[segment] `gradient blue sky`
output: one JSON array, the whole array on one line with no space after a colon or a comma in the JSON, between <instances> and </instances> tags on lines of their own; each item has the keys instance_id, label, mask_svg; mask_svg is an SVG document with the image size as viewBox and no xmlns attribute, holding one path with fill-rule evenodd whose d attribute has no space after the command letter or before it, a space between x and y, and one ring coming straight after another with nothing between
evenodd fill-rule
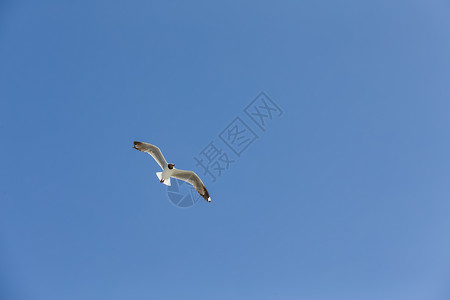
<instances>
[{"instance_id":1,"label":"gradient blue sky","mask_svg":"<svg viewBox=\"0 0 450 300\"><path fill-rule=\"evenodd\" d=\"M450 6L447 1L215 1L83 1L5 1L0 1L0 298L9 300L142 299L380 299L437 300L450 298L450 156ZM203 200L189 210L173 207L156 177L157 165L148 157L132 149L132 140L148 141L161 147L169 161L175 162L179 168L199 171L191 158L219 133L263 89L286 111L216 184L204 179L215 202L208 204Z\"/></svg>"}]
</instances>

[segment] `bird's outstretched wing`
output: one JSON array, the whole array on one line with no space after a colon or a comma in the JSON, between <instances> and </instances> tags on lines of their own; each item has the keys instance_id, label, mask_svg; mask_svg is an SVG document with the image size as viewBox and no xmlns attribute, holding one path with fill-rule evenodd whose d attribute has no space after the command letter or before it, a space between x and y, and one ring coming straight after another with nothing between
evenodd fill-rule
<instances>
[{"instance_id":1,"label":"bird's outstretched wing","mask_svg":"<svg viewBox=\"0 0 450 300\"><path fill-rule=\"evenodd\" d=\"M164 169L167 165L167 163L162 153L159 148L153 145L146 143L135 141L134 142L134 148L140 151L145 152L151 155L162 169Z\"/></svg>"},{"instance_id":2,"label":"bird's outstretched wing","mask_svg":"<svg viewBox=\"0 0 450 300\"><path fill-rule=\"evenodd\" d=\"M211 202L211 199L209 194L206 188L201 180L198 176L197 174L192 171L189 171L174 169L172 175L170 176L187 182L191 184L197 191L207 202Z\"/></svg>"}]
</instances>

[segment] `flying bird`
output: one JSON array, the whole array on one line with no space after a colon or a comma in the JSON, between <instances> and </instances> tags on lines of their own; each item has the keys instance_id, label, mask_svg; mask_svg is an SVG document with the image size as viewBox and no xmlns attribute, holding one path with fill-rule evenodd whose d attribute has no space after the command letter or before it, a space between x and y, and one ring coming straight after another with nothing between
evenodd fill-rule
<instances>
[{"instance_id":1,"label":"flying bird","mask_svg":"<svg viewBox=\"0 0 450 300\"><path fill-rule=\"evenodd\" d=\"M175 164L170 163L168 164L159 148L153 145L146 143L142 142L134 141L134 149L150 154L162 169L162 172L155 173L160 180L160 182L165 184L169 186L171 185L170 180L171 177L185 181L192 185L196 190L207 202L211 202L210 196L206 188L201 180L197 174L192 171L179 170L174 168Z\"/></svg>"}]
</instances>

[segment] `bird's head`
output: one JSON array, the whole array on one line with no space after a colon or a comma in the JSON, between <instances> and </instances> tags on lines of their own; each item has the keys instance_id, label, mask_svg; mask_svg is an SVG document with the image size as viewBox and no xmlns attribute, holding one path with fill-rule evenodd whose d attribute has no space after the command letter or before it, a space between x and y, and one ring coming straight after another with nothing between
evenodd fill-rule
<instances>
[{"instance_id":1,"label":"bird's head","mask_svg":"<svg viewBox=\"0 0 450 300\"><path fill-rule=\"evenodd\" d=\"M174 169L172 168L176 165L174 164L170 164L172 163L168 164L168 168L170 169Z\"/></svg>"}]
</instances>

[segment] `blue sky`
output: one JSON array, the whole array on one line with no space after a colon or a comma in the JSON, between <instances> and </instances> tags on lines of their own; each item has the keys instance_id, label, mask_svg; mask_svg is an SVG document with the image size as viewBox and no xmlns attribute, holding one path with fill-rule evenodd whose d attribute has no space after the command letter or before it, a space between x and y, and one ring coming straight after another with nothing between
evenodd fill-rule
<instances>
[{"instance_id":1,"label":"blue sky","mask_svg":"<svg viewBox=\"0 0 450 300\"><path fill-rule=\"evenodd\" d=\"M450 293L449 181L450 177L449 111L450 107L450 5L444 1L346 1L165 1L102 1L79 3L55 1L1 1L0 6L0 248L0 297L4 299L339 299L449 299ZM211 205L202 200L189 209L179 209L169 202L166 191L154 174L159 168L149 157L132 149L133 140L155 143L178 168L202 172L192 159L212 140L262 91L266 92L285 111L267 129L216 182L203 178L214 201Z\"/></svg>"}]
</instances>

